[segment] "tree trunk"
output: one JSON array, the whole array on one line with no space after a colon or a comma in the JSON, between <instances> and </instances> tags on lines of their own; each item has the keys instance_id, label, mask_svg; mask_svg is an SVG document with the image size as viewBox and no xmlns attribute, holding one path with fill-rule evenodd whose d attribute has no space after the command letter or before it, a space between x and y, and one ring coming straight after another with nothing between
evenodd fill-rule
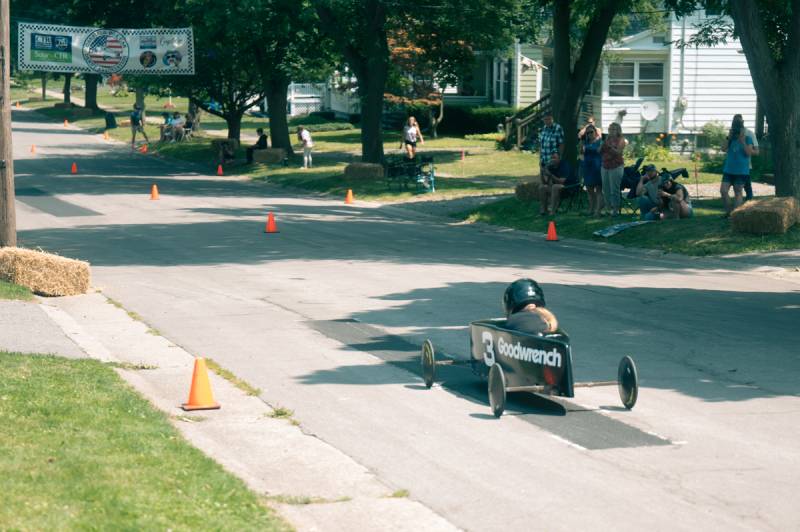
<instances>
[{"instance_id":1,"label":"tree trunk","mask_svg":"<svg viewBox=\"0 0 800 532\"><path fill-rule=\"evenodd\" d=\"M145 98L146 96L146 88L142 87L136 87L135 92L135 103L144 111L146 108Z\"/></svg>"},{"instance_id":2,"label":"tree trunk","mask_svg":"<svg viewBox=\"0 0 800 532\"><path fill-rule=\"evenodd\" d=\"M265 88L268 110L271 146L274 148L281 148L285 149L287 154L293 154L292 144L289 130L287 114L287 97L289 80L280 76L269 79Z\"/></svg>"},{"instance_id":3,"label":"tree trunk","mask_svg":"<svg viewBox=\"0 0 800 532\"><path fill-rule=\"evenodd\" d=\"M800 57L796 52L797 46L790 45L800 40L800 10L791 11L792 19L784 57L781 61L776 61L767 37L773 29L766 23L757 3L749 0L730 0L731 15L746 58L758 99L763 107L769 127L768 135L774 166L776 196L794 196L800 199L800 141L795 129L800 126Z\"/></svg>"},{"instance_id":4,"label":"tree trunk","mask_svg":"<svg viewBox=\"0 0 800 532\"><path fill-rule=\"evenodd\" d=\"M63 96L63 100L64 104L71 104L71 83L73 75L72 73L65 73L64 76Z\"/></svg>"},{"instance_id":5,"label":"tree trunk","mask_svg":"<svg viewBox=\"0 0 800 532\"><path fill-rule=\"evenodd\" d=\"M96 74L84 74L85 84L85 103L84 107L94 110L100 110L97 101L97 93L100 76Z\"/></svg>"},{"instance_id":6,"label":"tree trunk","mask_svg":"<svg viewBox=\"0 0 800 532\"><path fill-rule=\"evenodd\" d=\"M237 111L226 114L224 118L225 118L228 130L227 138L233 140L240 141L241 127L241 123L243 115L243 111Z\"/></svg>"},{"instance_id":7,"label":"tree trunk","mask_svg":"<svg viewBox=\"0 0 800 532\"><path fill-rule=\"evenodd\" d=\"M381 126L383 106L383 99L386 77L385 68L382 73L370 70L367 74L366 79L359 79L359 90L361 98L361 124L362 158L363 162L382 164L384 160L382 132Z\"/></svg>"},{"instance_id":8,"label":"tree trunk","mask_svg":"<svg viewBox=\"0 0 800 532\"><path fill-rule=\"evenodd\" d=\"M47 87L47 73L42 71L41 76L41 84L42 96L42 100L45 101L47 100L47 93L46 95Z\"/></svg>"}]
</instances>

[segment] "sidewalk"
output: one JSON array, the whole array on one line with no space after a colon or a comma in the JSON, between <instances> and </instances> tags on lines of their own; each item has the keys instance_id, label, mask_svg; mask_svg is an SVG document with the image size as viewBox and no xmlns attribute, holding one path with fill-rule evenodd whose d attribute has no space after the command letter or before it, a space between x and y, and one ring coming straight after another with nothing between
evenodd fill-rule
<instances>
[{"instance_id":1,"label":"sidewalk","mask_svg":"<svg viewBox=\"0 0 800 532\"><path fill-rule=\"evenodd\" d=\"M168 414L187 440L246 482L252 490L271 499L270 504L298 530L435 530L456 530L451 524L423 505L406 497L391 496L400 488L386 485L373 473L330 445L285 419L269 418L272 408L259 398L250 396L214 373L210 374L212 389L222 409L200 412L201 416L186 416L179 406L188 396L194 356L148 328L145 323L132 319L125 310L110 303L102 293L95 292L81 296L45 299L29 302L0 300L0 350L53 354L69 357L89 357L108 362L124 362L149 368L140 370L118 369L119 375L161 410Z\"/></svg>"}]
</instances>

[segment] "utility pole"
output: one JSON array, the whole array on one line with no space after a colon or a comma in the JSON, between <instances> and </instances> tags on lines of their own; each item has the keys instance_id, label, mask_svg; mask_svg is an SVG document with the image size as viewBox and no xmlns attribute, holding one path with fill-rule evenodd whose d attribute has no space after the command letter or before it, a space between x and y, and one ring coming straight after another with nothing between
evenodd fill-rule
<instances>
[{"instance_id":1,"label":"utility pole","mask_svg":"<svg viewBox=\"0 0 800 532\"><path fill-rule=\"evenodd\" d=\"M0 246L17 246L16 225L12 141L11 132L10 72L10 21L9 0L0 0Z\"/></svg>"}]
</instances>

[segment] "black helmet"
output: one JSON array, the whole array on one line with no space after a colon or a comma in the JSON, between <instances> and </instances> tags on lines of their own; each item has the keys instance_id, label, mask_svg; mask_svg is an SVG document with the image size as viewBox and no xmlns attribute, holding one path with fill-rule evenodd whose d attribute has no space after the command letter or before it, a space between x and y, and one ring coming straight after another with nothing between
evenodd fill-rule
<instances>
[{"instance_id":1,"label":"black helmet","mask_svg":"<svg viewBox=\"0 0 800 532\"><path fill-rule=\"evenodd\" d=\"M545 299L543 291L536 281L528 278L515 281L510 284L505 291L503 301L506 315L510 315L520 310L527 305L532 303L538 306L545 306Z\"/></svg>"}]
</instances>

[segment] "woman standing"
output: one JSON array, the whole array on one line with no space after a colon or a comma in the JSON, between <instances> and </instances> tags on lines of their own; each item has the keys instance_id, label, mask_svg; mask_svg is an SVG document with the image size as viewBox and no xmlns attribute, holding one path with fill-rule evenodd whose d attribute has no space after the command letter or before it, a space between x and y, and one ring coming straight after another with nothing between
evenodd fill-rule
<instances>
[{"instance_id":1,"label":"woman standing","mask_svg":"<svg viewBox=\"0 0 800 532\"><path fill-rule=\"evenodd\" d=\"M312 138L310 132L302 126L298 126L297 133L298 140L302 143L303 151L303 168L308 169L312 167L312 156L311 154L313 146Z\"/></svg>"},{"instance_id":2,"label":"woman standing","mask_svg":"<svg viewBox=\"0 0 800 532\"><path fill-rule=\"evenodd\" d=\"M582 165L583 175L583 181L587 191L589 200L588 211L584 214L599 216L603 205L602 180L601 172L602 160L600 152L602 141L597 129L592 125L586 127L581 144L581 151L583 155L583 161Z\"/></svg>"},{"instance_id":3,"label":"woman standing","mask_svg":"<svg viewBox=\"0 0 800 532\"><path fill-rule=\"evenodd\" d=\"M731 211L742 204L742 197L743 189L750 178L750 159L755 150L752 137L747 134L741 115L735 115L733 119L729 134L722 149L726 154L720 191L726 211L724 217L728 217ZM729 193L731 186L733 186L735 196L732 208Z\"/></svg>"},{"instance_id":4,"label":"woman standing","mask_svg":"<svg viewBox=\"0 0 800 532\"><path fill-rule=\"evenodd\" d=\"M403 139L401 143L401 149L405 147L407 159L414 159L416 155L416 146L418 141L424 145L424 140L415 117L409 116L407 123L403 129Z\"/></svg>"},{"instance_id":5,"label":"woman standing","mask_svg":"<svg viewBox=\"0 0 800 532\"><path fill-rule=\"evenodd\" d=\"M621 182L623 176L624 164L623 154L627 141L623 136L620 124L615 122L610 125L608 135L600 149L602 160L601 176L602 182L603 197L606 205L610 207L610 212L611 216L618 216L621 202L620 192Z\"/></svg>"}]
</instances>

